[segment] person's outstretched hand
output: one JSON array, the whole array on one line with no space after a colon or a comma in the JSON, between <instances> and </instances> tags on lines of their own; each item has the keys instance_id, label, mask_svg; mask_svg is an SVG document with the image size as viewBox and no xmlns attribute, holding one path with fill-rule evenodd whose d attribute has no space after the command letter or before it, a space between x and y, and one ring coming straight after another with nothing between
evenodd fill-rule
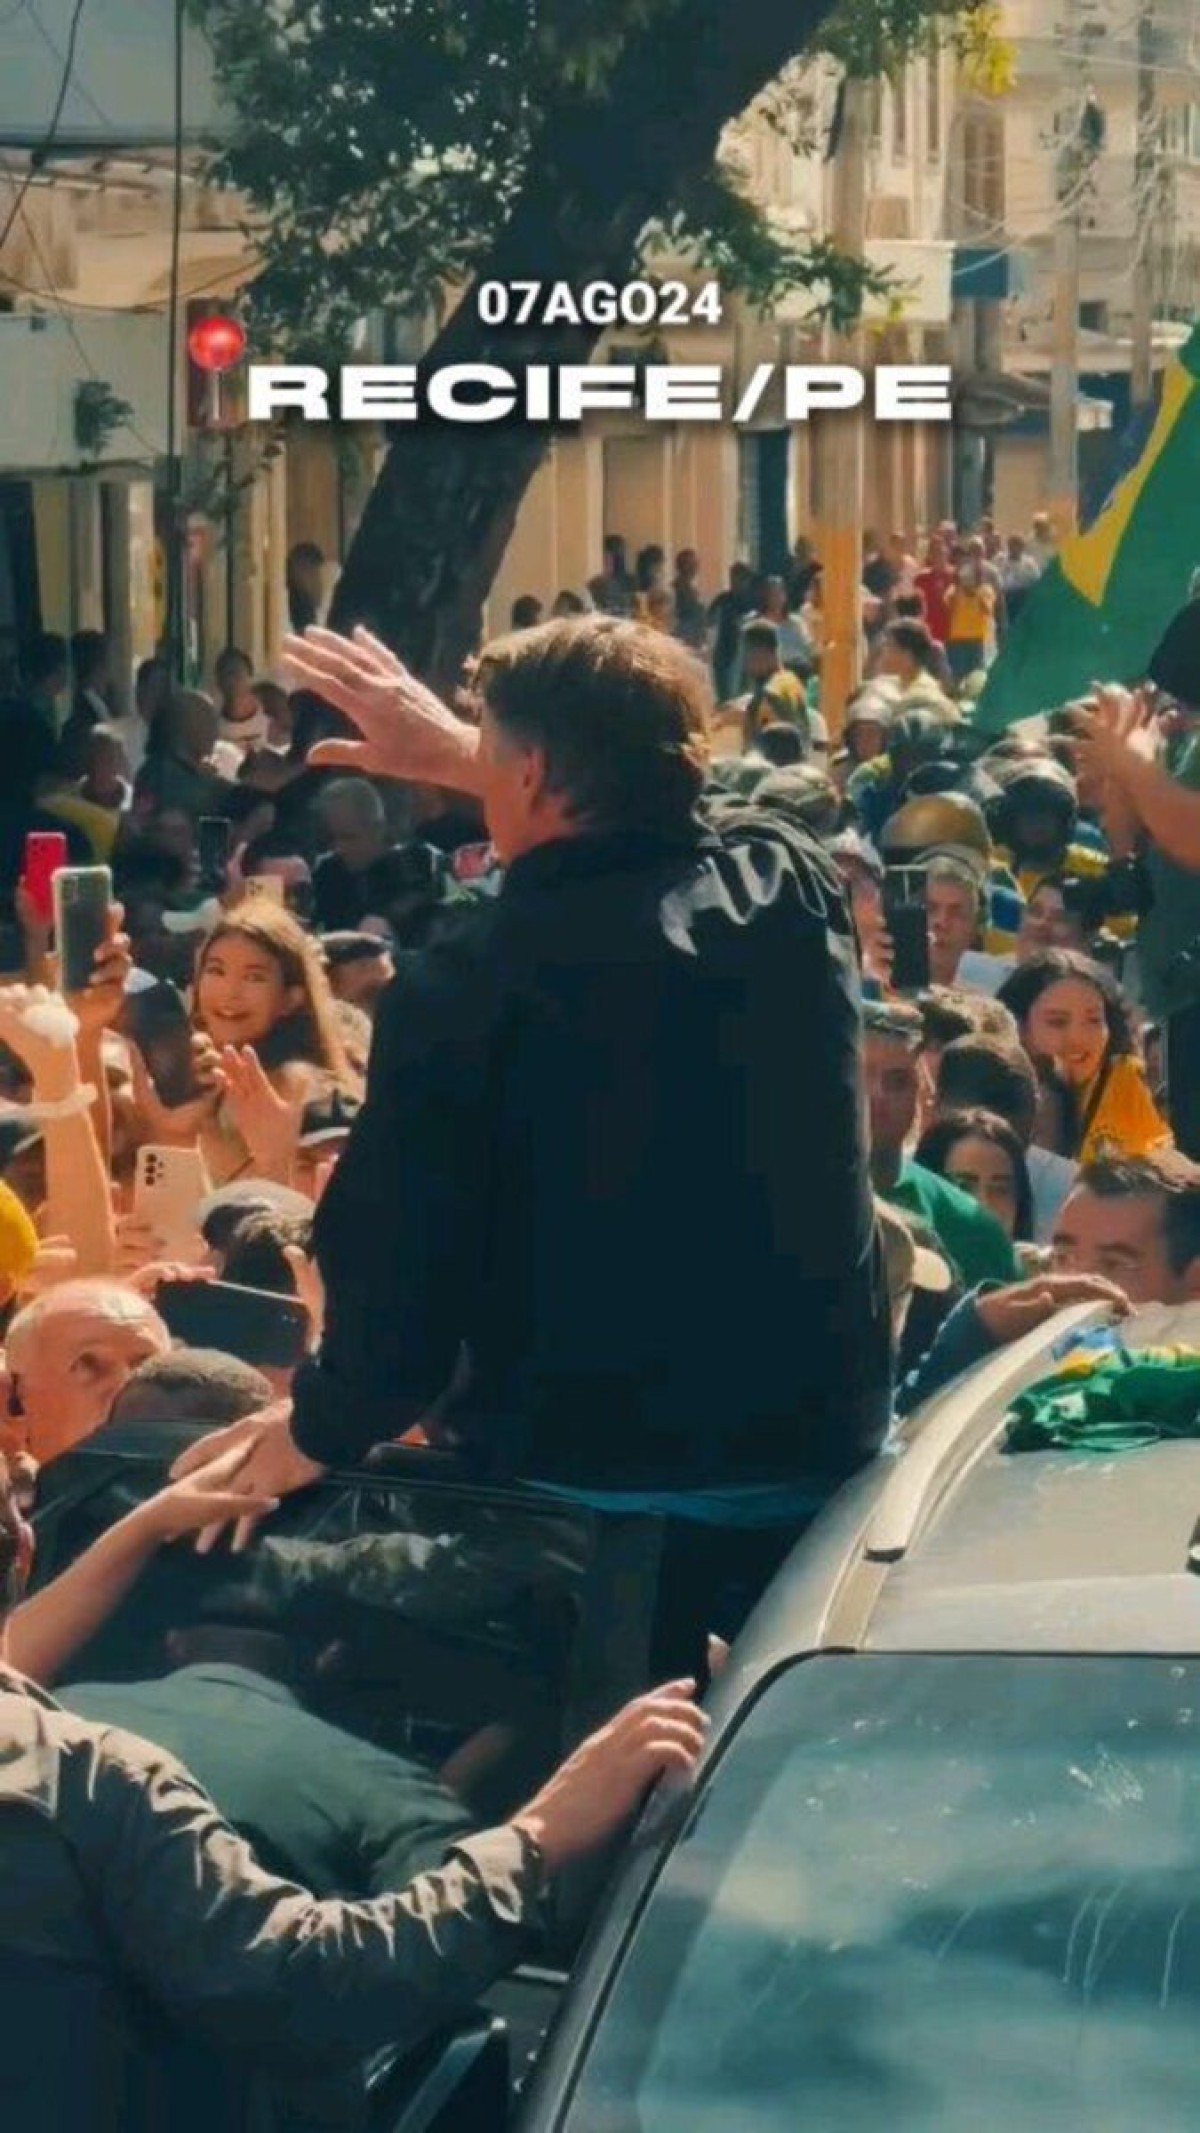
<instances>
[{"instance_id":1,"label":"person's outstretched hand","mask_svg":"<svg viewBox=\"0 0 1200 2133\"><path fill-rule=\"evenodd\" d=\"M1005 1287L976 1299L975 1308L994 1346L1005 1346L1042 1326L1062 1310L1075 1305L1104 1302L1118 1316L1126 1316L1131 1308L1128 1299L1116 1285L1099 1276L1064 1274L1041 1275L1024 1283Z\"/></svg>"},{"instance_id":2,"label":"person's outstretched hand","mask_svg":"<svg viewBox=\"0 0 1200 2133\"><path fill-rule=\"evenodd\" d=\"M514 1820L514 1826L525 1829L540 1848L551 1871L594 1851L618 1834L638 1810L650 1786L669 1772L683 1779L692 1775L704 1744L709 1720L695 1703L696 1683L688 1679L662 1686L628 1704L608 1724L583 1742Z\"/></svg>"},{"instance_id":3,"label":"person's outstretched hand","mask_svg":"<svg viewBox=\"0 0 1200 2133\"><path fill-rule=\"evenodd\" d=\"M256 1522L278 1508L279 1496L255 1488L248 1494L247 1475L253 1448L249 1444L235 1447L204 1462L150 1498L133 1515L144 1528L147 1536L163 1543L207 1529L219 1532L226 1523L252 1513Z\"/></svg>"},{"instance_id":4,"label":"person's outstretched hand","mask_svg":"<svg viewBox=\"0 0 1200 2133\"><path fill-rule=\"evenodd\" d=\"M225 1047L219 1055L227 1108L251 1156L254 1175L289 1184L298 1152L303 1120L303 1104L278 1092L252 1047Z\"/></svg>"},{"instance_id":5,"label":"person's outstretched hand","mask_svg":"<svg viewBox=\"0 0 1200 2133\"><path fill-rule=\"evenodd\" d=\"M1078 739L1077 764L1079 773L1096 781L1111 780L1119 786L1129 764L1154 759L1159 744L1155 713L1148 696L1114 686L1098 686L1086 707L1086 727Z\"/></svg>"},{"instance_id":6,"label":"person's outstretched hand","mask_svg":"<svg viewBox=\"0 0 1200 2133\"><path fill-rule=\"evenodd\" d=\"M159 1097L142 1056L134 1044L129 1049L134 1103L142 1129L142 1139L151 1144L194 1146L205 1129L215 1121L225 1090L225 1079L218 1052L204 1033L194 1032L191 1043L195 1085L199 1093L182 1104L168 1108Z\"/></svg>"},{"instance_id":7,"label":"person's outstretched hand","mask_svg":"<svg viewBox=\"0 0 1200 2133\"><path fill-rule=\"evenodd\" d=\"M282 656L296 686L315 692L351 719L361 738L323 741L311 750L310 764L469 791L476 790L478 733L460 719L379 640L361 626L348 638L318 627L285 639Z\"/></svg>"},{"instance_id":8,"label":"person's outstretched hand","mask_svg":"<svg viewBox=\"0 0 1200 2133\"><path fill-rule=\"evenodd\" d=\"M183 1480L194 1475L214 1461L243 1454L235 1463L229 1487L233 1494L248 1499L242 1508L234 1503L204 1527L197 1542L198 1553L209 1552L227 1525L234 1524L233 1551L244 1550L264 1514L259 1504L266 1499L273 1503L319 1479L328 1470L307 1458L294 1444L291 1434L291 1404L284 1400L230 1427L206 1435L184 1452L171 1468L171 1480Z\"/></svg>"}]
</instances>

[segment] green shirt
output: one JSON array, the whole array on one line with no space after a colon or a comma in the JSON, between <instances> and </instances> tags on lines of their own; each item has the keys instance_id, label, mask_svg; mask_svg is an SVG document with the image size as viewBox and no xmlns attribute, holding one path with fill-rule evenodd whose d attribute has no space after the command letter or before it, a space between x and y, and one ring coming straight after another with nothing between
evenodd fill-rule
<instances>
[{"instance_id":1,"label":"green shirt","mask_svg":"<svg viewBox=\"0 0 1200 2133\"><path fill-rule=\"evenodd\" d=\"M1168 859L1152 843L1147 850L1145 863L1153 892L1153 907L1141 920L1138 932L1138 949L1142 994L1148 1011L1156 1017L1166 1016L1200 999L1200 968L1179 965L1179 957L1193 946L1200 952L1200 872L1189 870ZM1186 739L1172 771L1176 782L1192 791L1200 791L1200 732Z\"/></svg>"},{"instance_id":2,"label":"green shirt","mask_svg":"<svg viewBox=\"0 0 1200 2133\"><path fill-rule=\"evenodd\" d=\"M972 1288L984 1281L1013 1282L1023 1278L1012 1244L992 1214L964 1191L919 1164L906 1159L902 1165L898 1184L882 1194L891 1204L921 1219L932 1229L967 1286Z\"/></svg>"},{"instance_id":3,"label":"green shirt","mask_svg":"<svg viewBox=\"0 0 1200 2133\"><path fill-rule=\"evenodd\" d=\"M61 1693L64 1707L84 1718L153 1742L183 1762L269 1868L312 1889L317 1896L369 1897L405 1887L416 1875L439 1867L451 1847L471 1831L471 1816L428 1770L327 1724L305 1710L286 1687L237 1665L191 1665L157 1681L66 1686Z\"/></svg>"}]
</instances>

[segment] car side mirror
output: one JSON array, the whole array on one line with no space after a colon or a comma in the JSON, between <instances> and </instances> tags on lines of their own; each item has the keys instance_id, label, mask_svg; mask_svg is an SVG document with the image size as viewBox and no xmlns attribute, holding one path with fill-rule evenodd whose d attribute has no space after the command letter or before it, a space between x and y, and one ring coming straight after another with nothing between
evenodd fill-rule
<instances>
[{"instance_id":1,"label":"car side mirror","mask_svg":"<svg viewBox=\"0 0 1200 2133\"><path fill-rule=\"evenodd\" d=\"M417 2054L392 2063L369 2084L371 2133L503 2133L509 2123L511 2102L509 2038L505 2021L481 2011L454 2031L437 2038Z\"/></svg>"}]
</instances>

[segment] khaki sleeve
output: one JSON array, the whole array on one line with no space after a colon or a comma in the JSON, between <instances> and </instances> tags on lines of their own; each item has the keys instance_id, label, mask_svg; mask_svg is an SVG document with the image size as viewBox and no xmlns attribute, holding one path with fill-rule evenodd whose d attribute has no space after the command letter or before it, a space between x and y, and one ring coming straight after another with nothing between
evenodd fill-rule
<instances>
[{"instance_id":1,"label":"khaki sleeve","mask_svg":"<svg viewBox=\"0 0 1200 2133\"><path fill-rule=\"evenodd\" d=\"M222 2047L249 2051L263 2071L354 2061L387 2044L407 2048L462 2011L521 1957L539 1922L542 1868L517 1831L505 1827L461 1842L440 1871L421 1875L401 1891L366 1902L323 1901L266 1873L188 1772L158 1749L112 1731L88 1740L66 1759L60 1802L61 1822L121 1963L164 2010Z\"/></svg>"}]
</instances>

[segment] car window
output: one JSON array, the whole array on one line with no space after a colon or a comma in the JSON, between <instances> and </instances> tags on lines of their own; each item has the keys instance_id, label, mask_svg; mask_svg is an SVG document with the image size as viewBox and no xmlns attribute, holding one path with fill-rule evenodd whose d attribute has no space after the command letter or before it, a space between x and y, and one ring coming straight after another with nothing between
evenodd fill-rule
<instances>
[{"instance_id":1,"label":"car window","mask_svg":"<svg viewBox=\"0 0 1200 2133\"><path fill-rule=\"evenodd\" d=\"M717 1766L661 1876L622 1965L564 2122L570 2133L793 2133L798 2126L868 2133L1003 2133L1025 2125L1066 2133L1182 2133L1200 2120L1200 1662L1135 1658L825 1656L791 1668L763 1693Z\"/></svg>"}]
</instances>

